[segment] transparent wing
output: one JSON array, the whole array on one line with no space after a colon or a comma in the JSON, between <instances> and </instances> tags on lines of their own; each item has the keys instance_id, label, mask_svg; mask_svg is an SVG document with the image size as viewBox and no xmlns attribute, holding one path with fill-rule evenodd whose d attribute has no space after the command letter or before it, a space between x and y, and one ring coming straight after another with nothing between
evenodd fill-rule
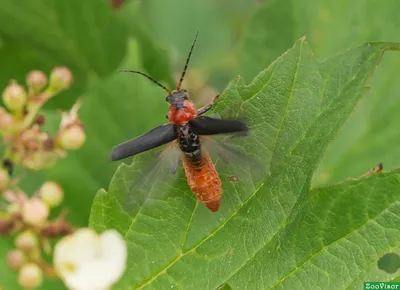
<instances>
[{"instance_id":1,"label":"transparent wing","mask_svg":"<svg viewBox=\"0 0 400 290\"><path fill-rule=\"evenodd\" d=\"M171 186L177 174L177 170L180 165L181 159L181 153L176 141L172 142L162 149L156 149L144 156L138 156L135 160L135 169L133 181L129 186L128 193L122 198L124 208L130 215L134 215L138 212L140 208L149 198L154 197L161 198L166 191L166 187Z\"/></svg>"},{"instance_id":2,"label":"transparent wing","mask_svg":"<svg viewBox=\"0 0 400 290\"><path fill-rule=\"evenodd\" d=\"M232 136L225 136L201 137L201 142L202 150L205 150L215 161L216 168L221 178L232 183L238 184L238 185L246 183L252 187L250 188L255 188L262 182L265 177L267 171L261 160L250 152L246 151L243 146L246 138L230 135Z\"/></svg>"}]
</instances>

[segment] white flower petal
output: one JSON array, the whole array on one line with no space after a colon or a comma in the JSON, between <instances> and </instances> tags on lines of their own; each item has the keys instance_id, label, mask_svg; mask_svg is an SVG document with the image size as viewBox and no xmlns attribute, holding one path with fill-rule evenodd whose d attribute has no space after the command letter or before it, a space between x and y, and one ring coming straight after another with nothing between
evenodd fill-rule
<instances>
[{"instance_id":1,"label":"white flower petal","mask_svg":"<svg viewBox=\"0 0 400 290\"><path fill-rule=\"evenodd\" d=\"M82 266L70 282L74 286L73 290L83 290L104 289L108 289L111 285L115 283L115 276L113 271L111 271L110 264L97 260L89 262Z\"/></svg>"},{"instance_id":2,"label":"white flower petal","mask_svg":"<svg viewBox=\"0 0 400 290\"><path fill-rule=\"evenodd\" d=\"M105 231L102 235L98 236L95 231L88 229L80 229L70 236L64 238L57 243L54 254L54 264L57 270L67 287L74 290L106 290L120 279L125 270L127 257L127 248L125 242L120 234L114 230Z\"/></svg>"},{"instance_id":3,"label":"white flower petal","mask_svg":"<svg viewBox=\"0 0 400 290\"><path fill-rule=\"evenodd\" d=\"M84 263L93 259L100 254L100 242L96 233L93 229L78 229L73 235L65 237L58 242L55 247L54 254L54 264L58 273L62 276L68 275L71 271L75 271Z\"/></svg>"},{"instance_id":4,"label":"white flower petal","mask_svg":"<svg viewBox=\"0 0 400 290\"><path fill-rule=\"evenodd\" d=\"M104 290L109 288L111 278L111 274L109 272L109 265L104 262L100 262L97 260L93 260L95 261L90 261L79 267L79 269L70 275L67 275L64 280L66 285L71 289L78 290Z\"/></svg>"},{"instance_id":5,"label":"white flower petal","mask_svg":"<svg viewBox=\"0 0 400 290\"><path fill-rule=\"evenodd\" d=\"M126 244L121 235L121 234L114 230L108 230L103 233L100 237L100 244L102 255L102 260L109 264L109 271L112 272L114 278L112 284L120 279L125 270L127 257L127 248Z\"/></svg>"}]
</instances>

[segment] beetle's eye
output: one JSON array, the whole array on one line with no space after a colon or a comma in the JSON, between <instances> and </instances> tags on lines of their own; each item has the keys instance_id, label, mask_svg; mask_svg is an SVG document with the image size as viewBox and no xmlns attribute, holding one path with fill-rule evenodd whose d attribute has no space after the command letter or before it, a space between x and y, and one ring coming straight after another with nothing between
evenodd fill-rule
<instances>
[{"instance_id":1,"label":"beetle's eye","mask_svg":"<svg viewBox=\"0 0 400 290\"><path fill-rule=\"evenodd\" d=\"M167 96L165 100L168 102L169 100L169 96Z\"/></svg>"}]
</instances>

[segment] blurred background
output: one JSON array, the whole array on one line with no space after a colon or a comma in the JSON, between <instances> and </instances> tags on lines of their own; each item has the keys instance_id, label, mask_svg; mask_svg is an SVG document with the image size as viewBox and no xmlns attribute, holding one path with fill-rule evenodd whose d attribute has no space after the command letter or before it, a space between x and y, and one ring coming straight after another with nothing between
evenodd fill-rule
<instances>
[{"instance_id":1,"label":"blurred background","mask_svg":"<svg viewBox=\"0 0 400 290\"><path fill-rule=\"evenodd\" d=\"M194 1L172 0L70 0L66 1L46 0L0 0L0 84L3 89L12 78L23 83L28 72L36 68L47 73L55 66L65 65L74 72L74 84L70 90L50 101L46 108L49 130L53 130L60 117L59 109L69 109L79 96L84 101L80 113L87 133L87 143L79 151L70 153L66 159L59 161L55 167L26 178L22 186L32 193L44 179L57 181L64 187L66 194L65 206L70 209L70 222L86 226L93 197L100 188L107 188L118 163L109 163L110 150L113 146L141 134L166 121L165 117L168 107L165 101L165 92L141 76L118 72L119 68L141 70L173 89L179 77L197 28L199 36L193 55L185 84L193 98L203 101L224 90L230 80L241 74L247 83L305 34L317 58L321 59L369 41L400 41L399 1L348 0L210 0ZM385 56L369 84L371 88L327 152L314 177L313 186L323 186L349 178L356 178L382 162L385 170L394 169L400 162L400 135L397 130L400 119L399 76L400 56L392 52ZM13 285L8 289L19 289L14 274L6 268L5 261L0 259L0 285ZM0 239L0 256L4 257L11 241ZM45 289L64 289L58 284L46 284Z\"/></svg>"}]
</instances>

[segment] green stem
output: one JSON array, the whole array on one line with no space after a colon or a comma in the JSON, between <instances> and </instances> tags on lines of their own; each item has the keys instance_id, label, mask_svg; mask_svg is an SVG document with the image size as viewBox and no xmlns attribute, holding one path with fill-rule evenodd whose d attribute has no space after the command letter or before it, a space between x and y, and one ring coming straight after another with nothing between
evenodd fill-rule
<instances>
[{"instance_id":1,"label":"green stem","mask_svg":"<svg viewBox=\"0 0 400 290\"><path fill-rule=\"evenodd\" d=\"M17 129L22 130L28 128L32 123L37 115L42 106L52 97L57 93L57 92L48 89L42 93L39 97L41 98L39 102L34 102L29 105L28 106L28 113L25 117L22 124L22 126Z\"/></svg>"}]
</instances>

